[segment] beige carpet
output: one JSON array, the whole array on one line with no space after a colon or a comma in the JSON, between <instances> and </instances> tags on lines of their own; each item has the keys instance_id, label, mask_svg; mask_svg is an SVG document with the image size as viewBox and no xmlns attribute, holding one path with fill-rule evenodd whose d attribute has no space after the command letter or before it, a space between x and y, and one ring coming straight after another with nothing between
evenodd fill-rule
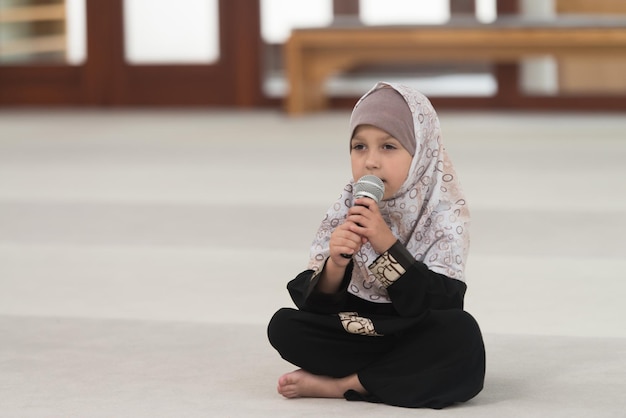
<instances>
[{"instance_id":1,"label":"beige carpet","mask_svg":"<svg viewBox=\"0 0 626 418\"><path fill-rule=\"evenodd\" d=\"M293 368L275 355L265 338L265 323L278 307L290 305L284 284L305 266L312 234L325 210L349 176L346 134L348 113L329 113L291 120L278 112L174 111L16 111L0 110L0 417L279 417L336 416L590 417L623 417L626 410L626 338L624 293L626 214L626 119L623 115L446 113L441 116L445 143L455 162L471 205L473 220L466 307L478 320L486 335L488 366L486 389L471 403L442 411L417 411L337 400L284 400L274 391L277 376Z\"/></svg>"},{"instance_id":2,"label":"beige carpet","mask_svg":"<svg viewBox=\"0 0 626 418\"><path fill-rule=\"evenodd\" d=\"M392 417L426 416L501 417L623 417L625 409L626 341L621 339L487 335L488 369L485 389L478 397L466 404L441 411L421 411L338 400L284 399L275 393L276 374L289 368L264 341L264 328L257 325L238 325L110 320L56 319L1 317L0 374L0 415L4 417L146 417L264 417L377 416Z\"/></svg>"}]
</instances>

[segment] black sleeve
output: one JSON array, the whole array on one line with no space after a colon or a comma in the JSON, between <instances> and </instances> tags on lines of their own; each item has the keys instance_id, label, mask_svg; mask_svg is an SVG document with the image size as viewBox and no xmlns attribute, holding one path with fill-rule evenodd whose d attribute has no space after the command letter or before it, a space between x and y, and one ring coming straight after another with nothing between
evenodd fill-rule
<instances>
[{"instance_id":1,"label":"black sleeve","mask_svg":"<svg viewBox=\"0 0 626 418\"><path fill-rule=\"evenodd\" d=\"M380 255L369 267L380 282L386 287L395 309L400 316L417 316L429 309L462 309L466 287L462 281L431 271L425 264L416 260L398 240L387 252Z\"/></svg>"},{"instance_id":2,"label":"black sleeve","mask_svg":"<svg viewBox=\"0 0 626 418\"><path fill-rule=\"evenodd\" d=\"M341 311L346 302L347 293L347 287L351 276L353 263L351 262L346 270L343 281L340 288L337 293L329 294L318 291L316 287L323 269L316 272L312 270L307 270L301 273L293 279L287 284L287 288L292 299L297 307L301 310L322 313L336 313Z\"/></svg>"}]
</instances>

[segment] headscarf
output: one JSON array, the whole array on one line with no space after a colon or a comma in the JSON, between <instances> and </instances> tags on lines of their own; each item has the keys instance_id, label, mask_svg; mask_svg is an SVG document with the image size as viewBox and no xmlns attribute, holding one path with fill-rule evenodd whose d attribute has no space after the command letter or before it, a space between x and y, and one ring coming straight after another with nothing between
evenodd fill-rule
<instances>
[{"instance_id":1,"label":"headscarf","mask_svg":"<svg viewBox=\"0 0 626 418\"><path fill-rule=\"evenodd\" d=\"M455 171L445 149L442 144L440 126L437 114L428 99L416 90L399 84L379 82L356 103L353 115L368 96L380 89L392 87L403 97L411 113L414 136L415 150L407 177L395 195L378 203L380 210L385 221L393 233L417 261L423 263L432 271L464 282L464 272L469 246L469 211ZM352 179L344 188L339 198L328 210L315 236L311 249L309 268L319 272L329 255L330 235L337 226L344 222L349 209L353 206L353 187L356 179ZM369 270L368 266L379 256L373 249L370 243L365 243L353 257L354 265L348 291L361 298L372 302L391 303L386 289Z\"/></svg>"},{"instance_id":2,"label":"headscarf","mask_svg":"<svg viewBox=\"0 0 626 418\"><path fill-rule=\"evenodd\" d=\"M352 138L357 127L361 125L371 125L383 130L399 141L406 150L413 156L416 150L416 145L412 114L410 109L402 95L391 87L374 89L370 94L366 95L353 110L350 120L350 130Z\"/></svg>"}]
</instances>

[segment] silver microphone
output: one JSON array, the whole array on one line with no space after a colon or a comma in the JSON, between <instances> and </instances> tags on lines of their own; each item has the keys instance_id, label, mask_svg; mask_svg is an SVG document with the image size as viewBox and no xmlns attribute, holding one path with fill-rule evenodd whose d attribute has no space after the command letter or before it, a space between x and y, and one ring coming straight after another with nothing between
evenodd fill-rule
<instances>
[{"instance_id":1,"label":"silver microphone","mask_svg":"<svg viewBox=\"0 0 626 418\"><path fill-rule=\"evenodd\" d=\"M373 199L376 203L380 202L384 194L385 189L384 184L382 180L376 176L372 175L365 175L358 180L355 184L353 190L353 194L355 199L359 198L366 197Z\"/></svg>"},{"instance_id":2,"label":"silver microphone","mask_svg":"<svg viewBox=\"0 0 626 418\"><path fill-rule=\"evenodd\" d=\"M375 175L365 175L356 182L353 188L353 195L355 200L359 198L367 197L373 200L377 203L383 198L385 189L383 181ZM352 256L348 254L341 254L342 257L347 258L351 258Z\"/></svg>"}]
</instances>

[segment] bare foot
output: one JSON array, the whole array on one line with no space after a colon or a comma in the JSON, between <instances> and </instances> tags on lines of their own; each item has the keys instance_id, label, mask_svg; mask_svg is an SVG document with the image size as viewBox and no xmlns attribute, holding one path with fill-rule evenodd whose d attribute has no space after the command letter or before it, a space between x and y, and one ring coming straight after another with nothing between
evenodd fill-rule
<instances>
[{"instance_id":1,"label":"bare foot","mask_svg":"<svg viewBox=\"0 0 626 418\"><path fill-rule=\"evenodd\" d=\"M356 374L342 378L335 378L324 376L315 375L303 370L297 370L281 376L278 381L278 385L277 389L280 394L287 398L309 397L330 398L342 398L345 392L350 389L355 390L361 393L367 393L360 383Z\"/></svg>"}]
</instances>

